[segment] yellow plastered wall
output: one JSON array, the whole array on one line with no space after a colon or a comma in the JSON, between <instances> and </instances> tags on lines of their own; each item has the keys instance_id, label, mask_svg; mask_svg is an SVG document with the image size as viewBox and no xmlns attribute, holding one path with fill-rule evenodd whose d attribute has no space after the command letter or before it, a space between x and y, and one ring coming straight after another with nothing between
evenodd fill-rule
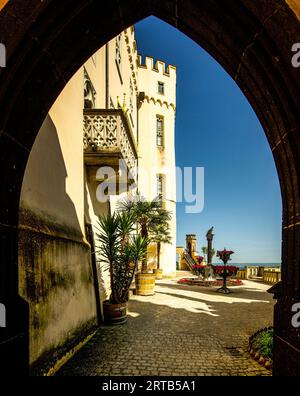
<instances>
[{"instance_id":1,"label":"yellow plastered wall","mask_svg":"<svg viewBox=\"0 0 300 396\"><path fill-rule=\"evenodd\" d=\"M166 67L164 63L159 60L154 66L152 58L146 57L145 65L140 65L138 72L138 81L139 91L144 93L144 98L139 111L139 181L138 186L140 193L150 200L155 198L158 194L157 183L157 175L163 175L163 195L164 207L172 213L172 219L170 223L172 242L171 244L163 244L161 250L161 267L164 271L164 275L169 276L176 274L176 179L175 156L175 126L176 92L176 68L173 66ZM163 150L157 146L156 133L156 123L157 115L162 116L164 121L163 146ZM158 92L158 82L164 82L164 93L163 95Z\"/></svg>"}]
</instances>

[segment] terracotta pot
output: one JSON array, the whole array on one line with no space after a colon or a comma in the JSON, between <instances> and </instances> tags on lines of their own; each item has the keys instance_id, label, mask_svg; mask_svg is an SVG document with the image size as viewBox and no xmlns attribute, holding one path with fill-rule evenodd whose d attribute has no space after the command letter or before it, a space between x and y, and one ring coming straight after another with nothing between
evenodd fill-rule
<instances>
[{"instance_id":1,"label":"terracotta pot","mask_svg":"<svg viewBox=\"0 0 300 396\"><path fill-rule=\"evenodd\" d=\"M262 365L264 365L266 360L265 359L262 355L259 359L258 363Z\"/></svg>"},{"instance_id":2,"label":"terracotta pot","mask_svg":"<svg viewBox=\"0 0 300 396\"><path fill-rule=\"evenodd\" d=\"M138 273L135 278L136 284L136 294L139 295L145 296L154 295L155 279L155 274L151 273Z\"/></svg>"},{"instance_id":3,"label":"terracotta pot","mask_svg":"<svg viewBox=\"0 0 300 396\"><path fill-rule=\"evenodd\" d=\"M162 280L163 278L163 269L154 269L153 272L155 274L156 280Z\"/></svg>"},{"instance_id":4,"label":"terracotta pot","mask_svg":"<svg viewBox=\"0 0 300 396\"><path fill-rule=\"evenodd\" d=\"M108 301L104 301L103 303L104 323L106 324L115 325L119 325L123 324L127 322L127 302L123 303L112 303Z\"/></svg>"},{"instance_id":5,"label":"terracotta pot","mask_svg":"<svg viewBox=\"0 0 300 396\"><path fill-rule=\"evenodd\" d=\"M270 360L266 360L265 364L265 368L269 370L273 369L272 368L272 362Z\"/></svg>"}]
</instances>

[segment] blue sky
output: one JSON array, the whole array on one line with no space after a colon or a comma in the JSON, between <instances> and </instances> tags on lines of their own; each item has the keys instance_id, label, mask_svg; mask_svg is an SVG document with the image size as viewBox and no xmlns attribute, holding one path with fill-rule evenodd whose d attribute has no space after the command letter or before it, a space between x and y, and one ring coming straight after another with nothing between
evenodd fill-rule
<instances>
[{"instance_id":1,"label":"blue sky","mask_svg":"<svg viewBox=\"0 0 300 396\"><path fill-rule=\"evenodd\" d=\"M154 17L150 17L135 25L138 50L143 56L148 55L177 66L176 158L177 166L205 167L205 209L199 214L185 214L185 203L177 203L177 245L183 246L185 242L185 235L189 233L198 234L198 251L205 243L205 234L210 227L214 225L214 248L219 249L226 247L235 251L231 262L240 263L279 263L281 255L281 219L282 205L278 178L272 155L261 125L250 105L239 88L228 74L211 56L195 43L177 30Z\"/></svg>"}]
</instances>

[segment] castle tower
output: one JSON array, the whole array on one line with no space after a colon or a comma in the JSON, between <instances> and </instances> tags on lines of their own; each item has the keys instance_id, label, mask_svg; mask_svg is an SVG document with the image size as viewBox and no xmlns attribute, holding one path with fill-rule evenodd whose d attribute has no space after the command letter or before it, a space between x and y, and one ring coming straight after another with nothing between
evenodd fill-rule
<instances>
[{"instance_id":1,"label":"castle tower","mask_svg":"<svg viewBox=\"0 0 300 396\"><path fill-rule=\"evenodd\" d=\"M186 249L187 251L193 259L195 257L197 250L197 238L195 234L187 234L186 237Z\"/></svg>"},{"instance_id":2,"label":"castle tower","mask_svg":"<svg viewBox=\"0 0 300 396\"><path fill-rule=\"evenodd\" d=\"M143 65L141 57L139 57L138 76L139 98L139 104L138 119L139 123L138 142L139 154L138 165L139 169L138 188L141 194L150 200L159 197L162 207L171 212L172 216L170 223L170 232L172 239L171 244L163 244L161 252L161 267L164 271L164 276L174 276L176 273L176 176L175 153L175 125L176 103L176 66L168 65L159 60L155 62L152 57L146 57Z\"/></svg>"}]
</instances>

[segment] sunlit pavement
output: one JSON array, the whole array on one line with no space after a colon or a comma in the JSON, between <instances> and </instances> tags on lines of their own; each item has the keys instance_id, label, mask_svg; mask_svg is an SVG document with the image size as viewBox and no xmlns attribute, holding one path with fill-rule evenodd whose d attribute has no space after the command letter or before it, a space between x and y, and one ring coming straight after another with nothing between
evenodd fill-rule
<instances>
[{"instance_id":1,"label":"sunlit pavement","mask_svg":"<svg viewBox=\"0 0 300 396\"><path fill-rule=\"evenodd\" d=\"M249 336L260 328L271 325L274 302L271 295L266 292L269 286L251 281L244 281L244 286L230 288L234 293L227 295L216 293L216 287L209 287L178 285L175 280L157 280L154 297L133 296L129 303L129 314L128 323L122 326L102 326L96 334L60 371L57 375L207 375L260 376L271 375L268 371L250 358L246 350Z\"/></svg>"}]
</instances>

